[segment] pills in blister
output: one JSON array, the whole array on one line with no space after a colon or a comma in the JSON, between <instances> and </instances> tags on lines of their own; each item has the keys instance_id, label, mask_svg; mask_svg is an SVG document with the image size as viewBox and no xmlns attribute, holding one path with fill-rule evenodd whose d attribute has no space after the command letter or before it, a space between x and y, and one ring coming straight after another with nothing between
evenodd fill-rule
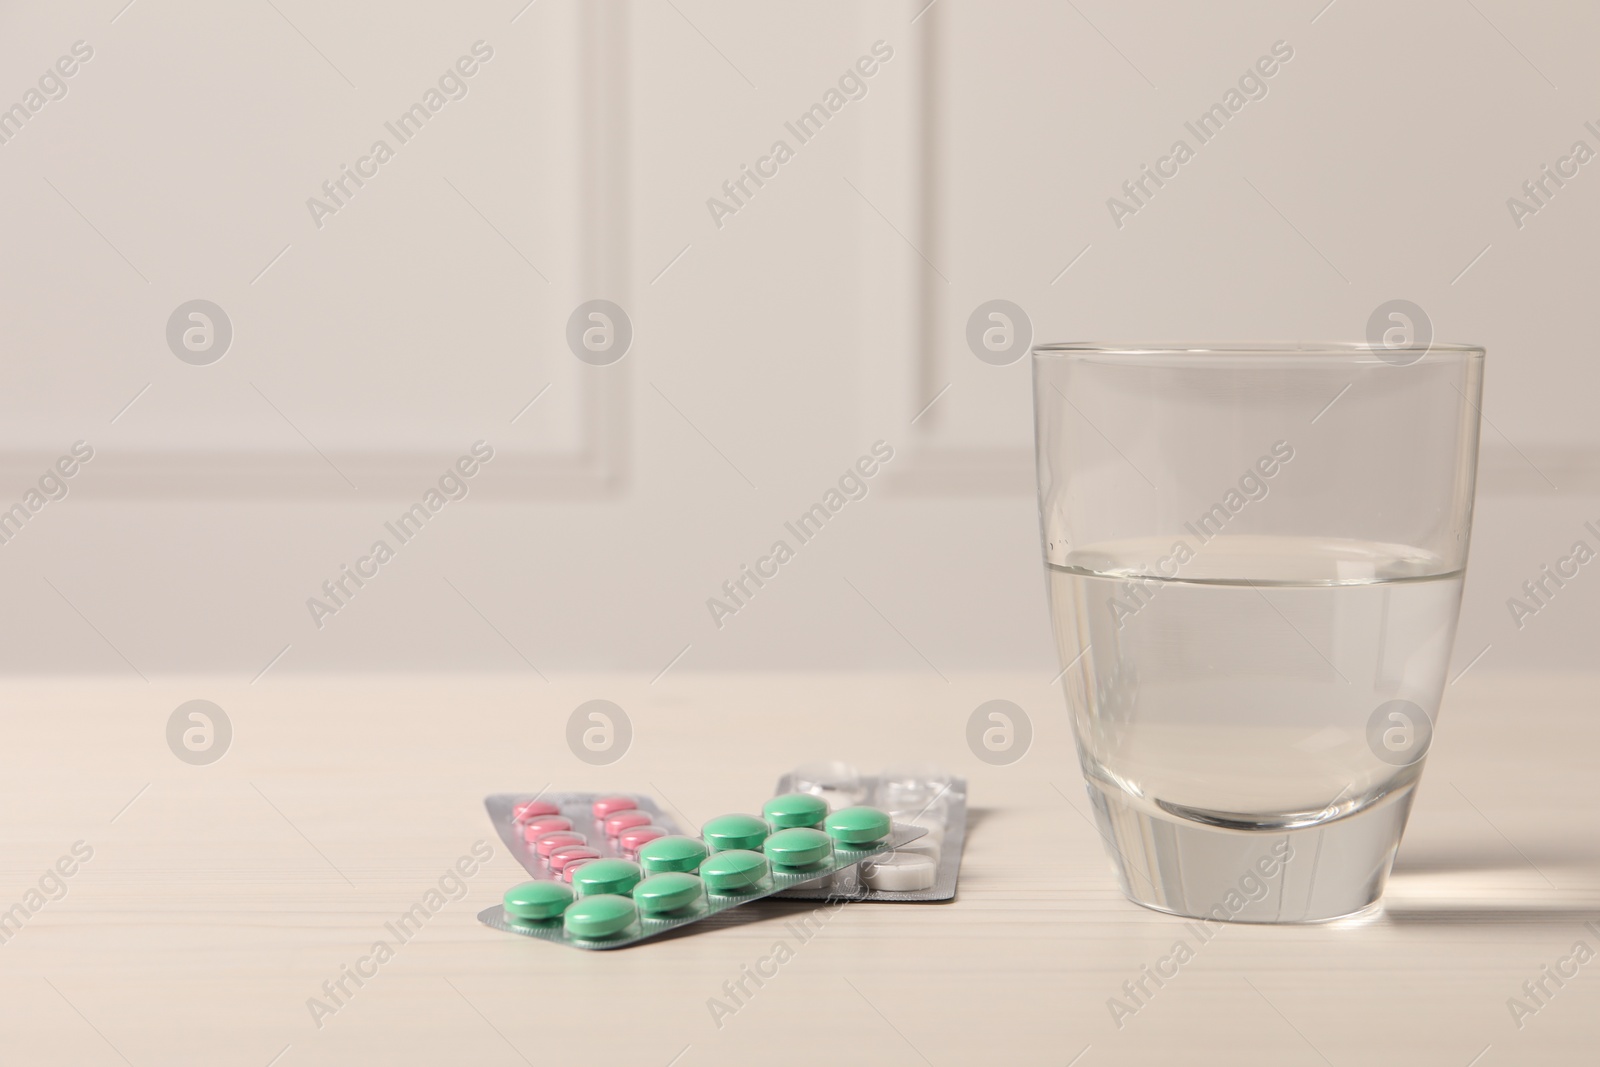
<instances>
[{"instance_id":1,"label":"pills in blister","mask_svg":"<svg viewBox=\"0 0 1600 1067\"><path fill-rule=\"evenodd\" d=\"M911 809L918 810L942 808L951 790L954 778L947 772L932 763L919 762L896 765L886 768L878 778L877 804L893 809Z\"/></svg>"},{"instance_id":2,"label":"pills in blister","mask_svg":"<svg viewBox=\"0 0 1600 1067\"><path fill-rule=\"evenodd\" d=\"M572 829L572 823L570 819L557 815L543 815L525 821L523 825L524 839L531 844L542 835L555 831Z\"/></svg>"},{"instance_id":3,"label":"pills in blister","mask_svg":"<svg viewBox=\"0 0 1600 1067\"><path fill-rule=\"evenodd\" d=\"M855 806L833 812L823 821L826 834L841 844L864 845L878 841L888 836L892 828L889 816L878 808Z\"/></svg>"},{"instance_id":4,"label":"pills in blister","mask_svg":"<svg viewBox=\"0 0 1600 1067\"><path fill-rule=\"evenodd\" d=\"M596 856L595 857L575 858L566 863L562 868L560 873L562 880L571 885L579 869L588 864L599 861L602 857Z\"/></svg>"},{"instance_id":5,"label":"pills in blister","mask_svg":"<svg viewBox=\"0 0 1600 1067\"><path fill-rule=\"evenodd\" d=\"M616 949L782 891L833 884L829 880L848 870L852 893L865 892L852 867L910 842L924 829L895 826L888 837L863 845L848 845L818 827L829 809L816 795L789 796L770 806L776 822L798 822L806 825L780 825L751 813L719 817L703 827L704 838L683 835L671 814L647 794L559 792L540 794L540 802L557 810L526 807L534 794L497 794L484 799L488 813L507 849L541 889L518 888L478 914L479 920L495 929L584 949ZM522 804L530 817L519 823L513 813Z\"/></svg>"},{"instance_id":6,"label":"pills in blister","mask_svg":"<svg viewBox=\"0 0 1600 1067\"><path fill-rule=\"evenodd\" d=\"M937 863L941 857L942 851L941 843L927 835L899 847L894 850L897 854L908 854L925 855Z\"/></svg>"},{"instance_id":7,"label":"pills in blister","mask_svg":"<svg viewBox=\"0 0 1600 1067\"><path fill-rule=\"evenodd\" d=\"M708 891L723 893L738 893L752 890L759 887L768 872L768 861L762 854L754 851L736 849L714 853L700 865L699 874Z\"/></svg>"},{"instance_id":8,"label":"pills in blister","mask_svg":"<svg viewBox=\"0 0 1600 1067\"><path fill-rule=\"evenodd\" d=\"M586 844L587 840L583 834L570 830L557 830L537 836L529 842L540 857L548 857L551 852L561 847Z\"/></svg>"},{"instance_id":9,"label":"pills in blister","mask_svg":"<svg viewBox=\"0 0 1600 1067\"><path fill-rule=\"evenodd\" d=\"M663 827L652 825L642 825L623 830L617 837L618 846L626 853L631 854L636 853L644 844L668 835L669 831Z\"/></svg>"},{"instance_id":10,"label":"pills in blister","mask_svg":"<svg viewBox=\"0 0 1600 1067\"><path fill-rule=\"evenodd\" d=\"M572 886L579 897L601 894L628 894L641 879L641 870L638 865L628 860L612 858L602 858L581 866L572 878Z\"/></svg>"},{"instance_id":11,"label":"pills in blister","mask_svg":"<svg viewBox=\"0 0 1600 1067\"><path fill-rule=\"evenodd\" d=\"M792 772L793 786L795 790L820 796L832 810L861 804L866 799L866 792L859 773L853 765L839 761L826 761L804 765Z\"/></svg>"},{"instance_id":12,"label":"pills in blister","mask_svg":"<svg viewBox=\"0 0 1600 1067\"><path fill-rule=\"evenodd\" d=\"M820 797L812 794L795 792L772 797L763 807L762 815L774 829L782 829L800 827L819 827L828 812L827 802Z\"/></svg>"},{"instance_id":13,"label":"pills in blister","mask_svg":"<svg viewBox=\"0 0 1600 1067\"><path fill-rule=\"evenodd\" d=\"M616 838L623 830L638 826L648 825L652 823L652 817L644 811L633 809L626 809L609 814L601 821L608 837Z\"/></svg>"},{"instance_id":14,"label":"pills in blister","mask_svg":"<svg viewBox=\"0 0 1600 1067\"><path fill-rule=\"evenodd\" d=\"M560 915L573 900L574 895L571 889L559 883L547 881L532 881L522 883L505 892L503 899L503 906L506 913L517 918L531 920L548 920Z\"/></svg>"},{"instance_id":15,"label":"pills in blister","mask_svg":"<svg viewBox=\"0 0 1600 1067\"><path fill-rule=\"evenodd\" d=\"M825 832L809 827L793 827L776 831L765 839L763 850L769 862L775 867L796 868L813 866L828 858L832 852L832 840Z\"/></svg>"},{"instance_id":16,"label":"pills in blister","mask_svg":"<svg viewBox=\"0 0 1600 1067\"><path fill-rule=\"evenodd\" d=\"M669 835L644 844L638 851L638 861L642 869L648 873L671 872L691 872L697 869L709 853L707 846L698 840L680 835Z\"/></svg>"},{"instance_id":17,"label":"pills in blister","mask_svg":"<svg viewBox=\"0 0 1600 1067\"><path fill-rule=\"evenodd\" d=\"M515 804L513 808L513 816L516 821L521 822L531 818L550 815L557 815L561 812L557 805L545 800L531 800Z\"/></svg>"},{"instance_id":18,"label":"pills in blister","mask_svg":"<svg viewBox=\"0 0 1600 1067\"><path fill-rule=\"evenodd\" d=\"M860 880L870 888L889 892L904 892L928 889L934 885L937 869L937 862L929 856L898 850L866 861L860 869Z\"/></svg>"},{"instance_id":19,"label":"pills in blister","mask_svg":"<svg viewBox=\"0 0 1600 1067\"><path fill-rule=\"evenodd\" d=\"M700 878L692 874L677 872L666 872L648 876L639 882L632 891L633 900L642 914L653 915L679 911L697 903L703 895L703 884Z\"/></svg>"},{"instance_id":20,"label":"pills in blister","mask_svg":"<svg viewBox=\"0 0 1600 1067\"><path fill-rule=\"evenodd\" d=\"M552 851L547 858L551 872L559 874L575 861L601 858L600 853L595 849L586 845L571 845Z\"/></svg>"},{"instance_id":21,"label":"pills in blister","mask_svg":"<svg viewBox=\"0 0 1600 1067\"><path fill-rule=\"evenodd\" d=\"M702 837L713 853L728 850L752 850L760 847L770 831L770 827L763 819L745 814L730 814L713 818L702 826Z\"/></svg>"},{"instance_id":22,"label":"pills in blister","mask_svg":"<svg viewBox=\"0 0 1600 1067\"><path fill-rule=\"evenodd\" d=\"M637 907L629 897L611 894L597 894L574 901L563 913L563 922L566 932L574 937L588 939L609 937L625 931L637 918Z\"/></svg>"},{"instance_id":23,"label":"pills in blister","mask_svg":"<svg viewBox=\"0 0 1600 1067\"><path fill-rule=\"evenodd\" d=\"M861 876L865 868L785 890L781 895L796 899L836 899L929 902L955 898L967 825L967 781L936 765L924 762L905 762L889 766L880 773L860 775L859 784L866 798L863 802L888 813L893 829L894 852L909 859L882 871L871 885ZM774 790L775 802L798 789L814 791L822 779L833 785L847 784L841 772L820 773L835 764L806 765L780 776ZM926 871L908 857L925 857L936 866L932 883L924 886ZM919 886L914 889L886 889L888 884ZM906 840L901 833L914 830L919 836ZM844 847L843 838L835 837L835 849Z\"/></svg>"},{"instance_id":24,"label":"pills in blister","mask_svg":"<svg viewBox=\"0 0 1600 1067\"><path fill-rule=\"evenodd\" d=\"M638 804L633 798L624 796L603 796L593 801L591 807L594 817L598 820L602 820L607 816L617 811L637 809Z\"/></svg>"}]
</instances>

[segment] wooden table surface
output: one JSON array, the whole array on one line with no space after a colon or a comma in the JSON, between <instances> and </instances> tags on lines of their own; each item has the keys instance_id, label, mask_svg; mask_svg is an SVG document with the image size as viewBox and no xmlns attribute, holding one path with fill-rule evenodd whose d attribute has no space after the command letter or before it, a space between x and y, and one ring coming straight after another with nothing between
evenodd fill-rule
<instances>
[{"instance_id":1,"label":"wooden table surface","mask_svg":"<svg viewBox=\"0 0 1600 1067\"><path fill-rule=\"evenodd\" d=\"M1307 927L1224 926L1130 1016L1116 1020L1107 1003L1187 934L1181 921L1124 902L1093 830L1060 696L1043 677L894 675L592 677L418 678L11 682L0 758L1 910L20 904L0 946L0 1063L29 1065L602 1064L1245 1064L1483 1066L1600 1061L1600 926L1600 681L1592 677L1516 678L1473 672L1452 688L1383 912L1362 919ZM788 925L816 905L755 903L741 925L600 954L495 932L473 918L522 874L492 833L481 804L488 792L557 788L650 791L692 825L724 811L758 808L782 770L819 755L846 758L868 771L902 758L931 758L970 778L972 820L957 901L944 905L853 904L817 914L820 931L802 941ZM307 1002L360 958L479 841L495 854L408 942L319 1021ZM964 727L974 707L999 697L1028 710L1036 738L1020 762L989 767L967 752ZM603 768L580 763L564 742L568 714L594 697L626 708L635 734L625 757ZM205 767L181 763L166 746L166 722L177 705L197 697L218 703L234 728L227 755ZM776 975L718 1020L708 1005L781 940L789 949ZM1542 981L1551 995L1530 1000L1523 983Z\"/></svg>"}]
</instances>

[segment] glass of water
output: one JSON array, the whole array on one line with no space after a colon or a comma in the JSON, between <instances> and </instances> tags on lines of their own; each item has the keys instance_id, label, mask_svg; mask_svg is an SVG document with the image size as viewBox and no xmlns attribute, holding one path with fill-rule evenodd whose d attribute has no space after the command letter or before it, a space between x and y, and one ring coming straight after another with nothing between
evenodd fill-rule
<instances>
[{"instance_id":1,"label":"glass of water","mask_svg":"<svg viewBox=\"0 0 1600 1067\"><path fill-rule=\"evenodd\" d=\"M1050 600L1064 686L1092 807L1126 894L1138 904L1182 915L1247 922L1313 921L1353 914L1379 901L1433 735L1456 628L1472 516L1484 351L1478 347L1436 344L1398 348L1353 344L1187 346L1044 345L1033 350L1038 489Z\"/></svg>"}]
</instances>

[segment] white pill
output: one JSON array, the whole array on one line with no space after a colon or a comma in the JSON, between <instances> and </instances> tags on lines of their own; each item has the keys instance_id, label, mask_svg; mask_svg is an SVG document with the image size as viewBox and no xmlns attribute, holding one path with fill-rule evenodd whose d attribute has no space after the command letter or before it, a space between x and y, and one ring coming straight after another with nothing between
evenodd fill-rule
<instances>
[{"instance_id":1,"label":"white pill","mask_svg":"<svg viewBox=\"0 0 1600 1067\"><path fill-rule=\"evenodd\" d=\"M828 804L830 812L861 805L865 794L864 789L841 789L817 788L809 791L820 797Z\"/></svg>"},{"instance_id":2,"label":"white pill","mask_svg":"<svg viewBox=\"0 0 1600 1067\"><path fill-rule=\"evenodd\" d=\"M860 772L853 765L840 761L818 761L795 768L791 775L793 788L797 791L815 793L824 790L835 790L854 791L862 788Z\"/></svg>"},{"instance_id":3,"label":"white pill","mask_svg":"<svg viewBox=\"0 0 1600 1067\"><path fill-rule=\"evenodd\" d=\"M864 863L861 868L862 882L872 889L887 891L912 891L932 888L936 879L936 864L929 856L903 853L890 853Z\"/></svg>"},{"instance_id":4,"label":"white pill","mask_svg":"<svg viewBox=\"0 0 1600 1067\"><path fill-rule=\"evenodd\" d=\"M893 851L897 854L904 855L922 855L927 856L937 863L940 858L942 846L940 841L930 836L926 836L900 846Z\"/></svg>"},{"instance_id":5,"label":"white pill","mask_svg":"<svg viewBox=\"0 0 1600 1067\"><path fill-rule=\"evenodd\" d=\"M879 800L884 805L892 807L923 807L932 804L938 807L947 796L954 781L949 772L934 764L923 762L916 762L887 767L880 777Z\"/></svg>"},{"instance_id":6,"label":"white pill","mask_svg":"<svg viewBox=\"0 0 1600 1067\"><path fill-rule=\"evenodd\" d=\"M790 776L793 791L818 795L827 802L831 811L859 805L864 802L866 792L858 770L852 765L839 761L821 761L796 767Z\"/></svg>"}]
</instances>

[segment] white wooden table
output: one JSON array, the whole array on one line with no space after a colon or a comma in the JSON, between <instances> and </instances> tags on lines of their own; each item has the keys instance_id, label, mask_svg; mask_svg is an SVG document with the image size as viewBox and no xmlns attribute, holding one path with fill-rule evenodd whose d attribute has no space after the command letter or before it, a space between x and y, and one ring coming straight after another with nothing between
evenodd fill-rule
<instances>
[{"instance_id":1,"label":"white wooden table","mask_svg":"<svg viewBox=\"0 0 1600 1067\"><path fill-rule=\"evenodd\" d=\"M1060 697L1041 677L881 675L618 678L390 679L9 683L0 766L1 907L31 910L0 946L0 1063L85 1065L542 1064L886 1063L1424 1065L1600 1063L1600 958L1586 963L1518 1026L1507 1005L1581 942L1599 952L1600 858L1600 683L1594 678L1513 678L1474 673L1452 688L1383 914L1362 920L1306 927L1224 927L1119 1027L1107 1003L1185 935L1182 923L1122 900L1091 824ZM692 824L724 811L757 808L782 770L817 755L847 758L869 771L898 758L933 758L970 777L973 814L958 899L949 905L852 905L817 916L822 930L803 942L787 926L813 905L756 903L744 925L601 954L493 932L473 916L521 876L483 816L485 793L546 787L650 790ZM363 956L479 840L495 855L417 932L317 1026L306 1003ZM1031 713L1037 738L1021 762L992 768L967 753L963 728L973 708L990 698L1012 699ZM590 768L567 751L563 728L573 707L599 696L629 712L636 737L619 763ZM164 727L174 707L198 697L226 708L235 736L220 762L190 767L167 750ZM707 1003L782 940L793 955L718 1026ZM71 877L47 875L63 856Z\"/></svg>"}]
</instances>

